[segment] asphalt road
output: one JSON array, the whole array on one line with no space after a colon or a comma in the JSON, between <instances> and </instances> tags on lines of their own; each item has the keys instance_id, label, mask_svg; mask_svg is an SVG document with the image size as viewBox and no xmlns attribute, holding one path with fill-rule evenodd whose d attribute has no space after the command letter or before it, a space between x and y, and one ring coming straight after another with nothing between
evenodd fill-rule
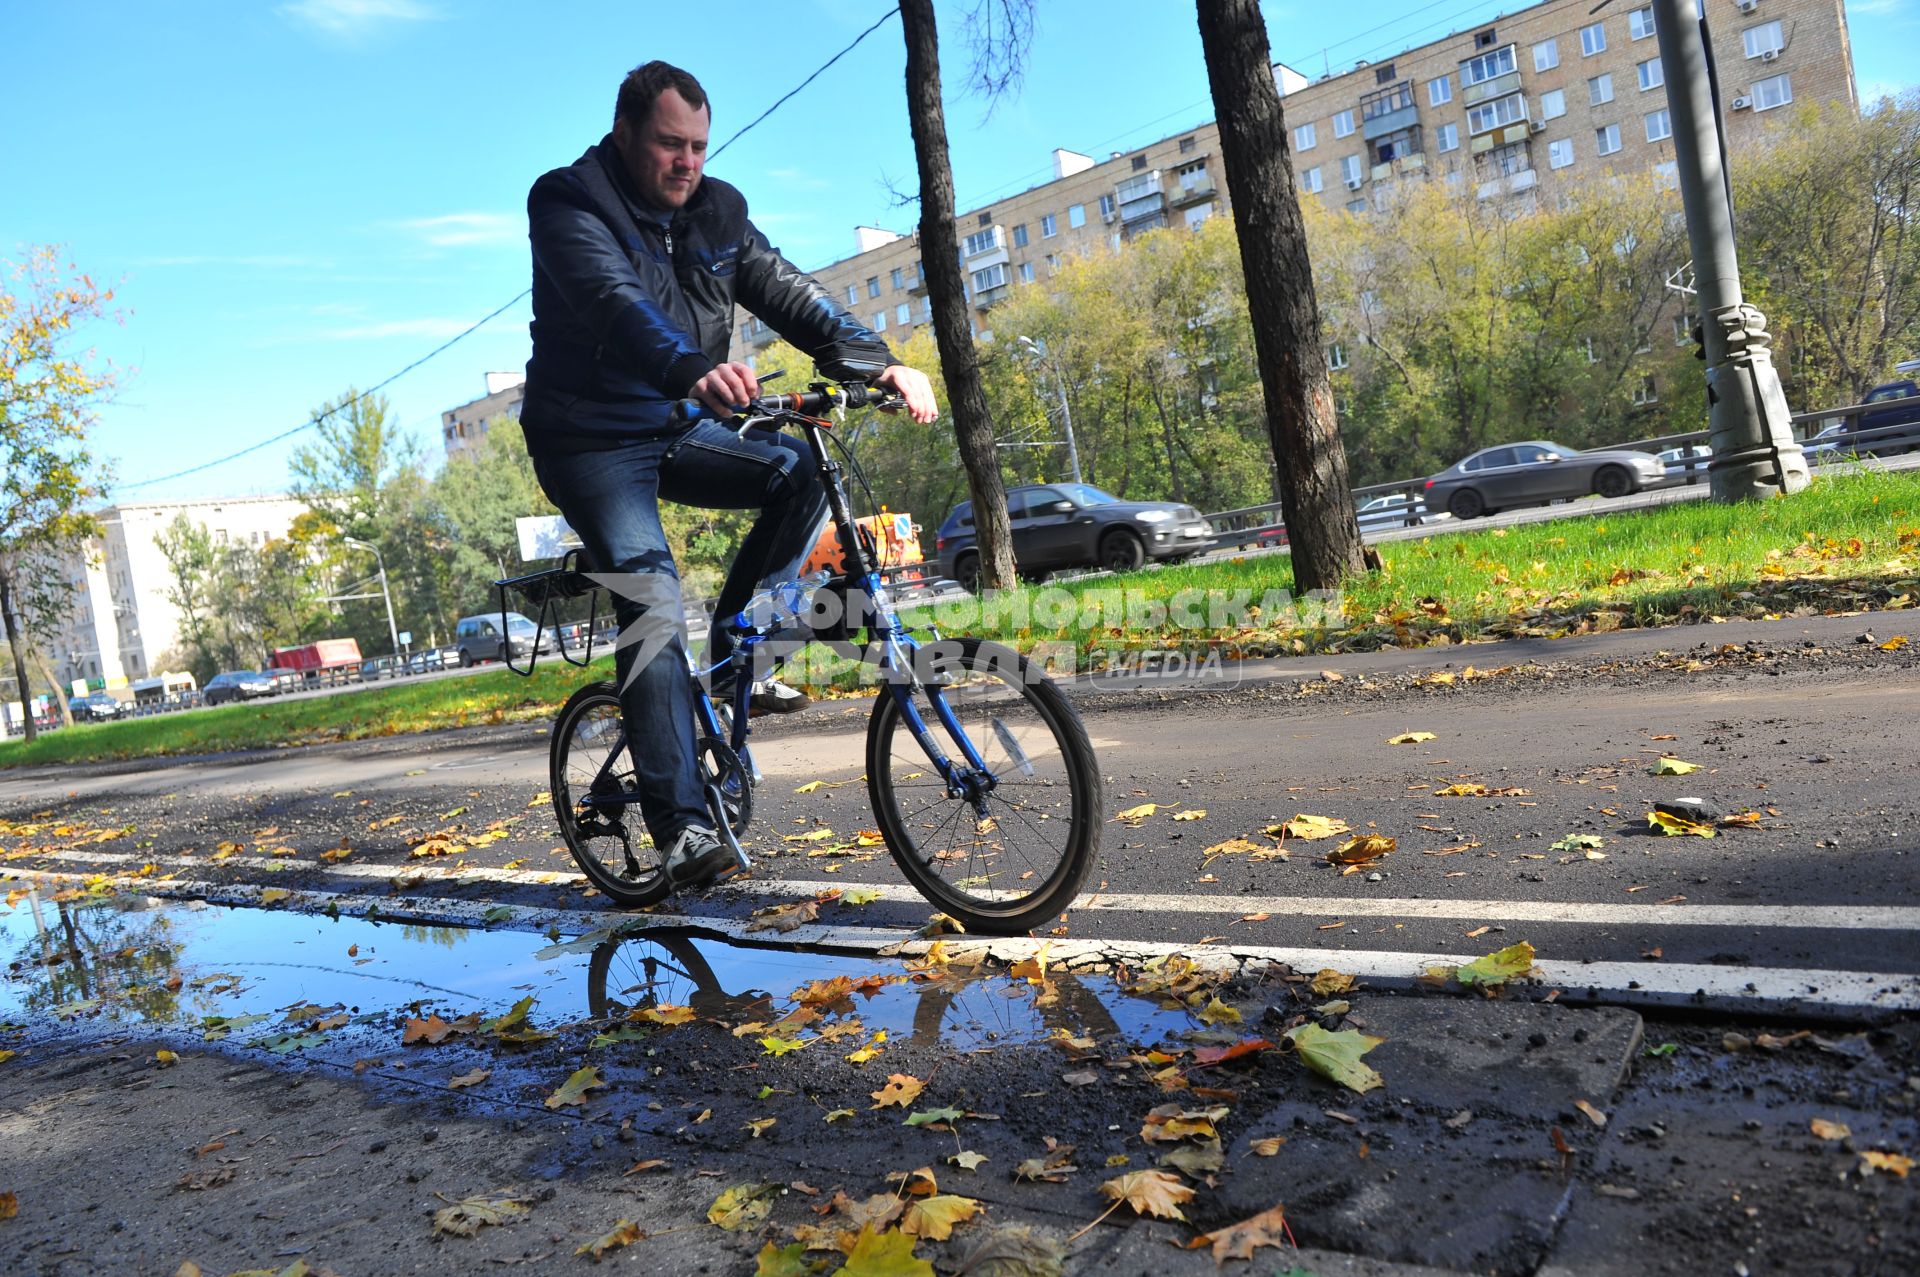
<instances>
[{"instance_id":1,"label":"asphalt road","mask_svg":"<svg viewBox=\"0 0 1920 1277\"><path fill-rule=\"evenodd\" d=\"M1525 938L1571 999L1783 1006L1832 1015L1920 1007L1920 907L1915 906L1920 805L1910 778L1920 723L1896 710L1920 690L1920 644L1890 653L1856 639L1903 632L1898 615L1730 625L1262 664L1229 689L1082 686L1075 691L1105 772L1109 814L1150 801L1168 807L1136 825L1109 822L1090 889L1051 939L1056 951L1223 952L1354 970L1388 984ZM261 883L327 893L392 888L422 916L457 919L506 900L534 926L551 909L573 910L584 928L610 911L581 895L546 809L528 807L547 786L545 728L515 726L233 757L0 775L0 815L136 828L129 841L55 847L6 867L57 874L119 873L153 862L188 885L244 894ZM821 861L778 835L820 825L845 833L873 825L860 775L867 701L823 704L788 720L757 719L756 873L749 882L678 900L670 908L720 932L741 934L752 908L862 882L884 893L853 925L794 934L795 941L874 950L908 937L930 912L883 855ZM1324 861L1325 842L1288 841L1286 860L1207 855L1207 848L1305 812L1396 838L1398 849L1368 871L1343 875ZM1758 817L1755 827L1724 828L1712 839L1654 834L1645 819L1654 801L1683 795ZM457 872L409 856L410 838L436 826L470 833L509 817L505 839L464 852ZM1686 777L1649 775L1652 761L1669 753L1704 769ZM1481 797L1436 796L1456 783L1509 792ZM1572 834L1597 835L1598 848L1555 849ZM322 864L317 853L346 843L352 856ZM1388 738L1417 730L1435 738L1397 747ZM240 854L208 859L223 840L242 845Z\"/></svg>"}]
</instances>

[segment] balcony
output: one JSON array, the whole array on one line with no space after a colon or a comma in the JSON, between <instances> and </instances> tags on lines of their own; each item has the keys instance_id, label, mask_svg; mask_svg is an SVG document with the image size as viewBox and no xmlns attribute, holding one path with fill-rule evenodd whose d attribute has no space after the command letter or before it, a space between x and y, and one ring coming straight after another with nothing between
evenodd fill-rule
<instances>
[{"instance_id":1,"label":"balcony","mask_svg":"<svg viewBox=\"0 0 1920 1277\"><path fill-rule=\"evenodd\" d=\"M1417 126L1418 118L1411 82L1404 81L1390 87L1365 96L1361 100L1363 138L1369 142L1388 135Z\"/></svg>"},{"instance_id":2,"label":"balcony","mask_svg":"<svg viewBox=\"0 0 1920 1277\"><path fill-rule=\"evenodd\" d=\"M1165 228L1168 224L1166 212L1162 210L1133 221L1128 221L1123 227L1123 235L1128 239L1155 230Z\"/></svg>"},{"instance_id":3,"label":"balcony","mask_svg":"<svg viewBox=\"0 0 1920 1277\"><path fill-rule=\"evenodd\" d=\"M1173 194L1170 201L1172 207L1181 208L1211 199L1216 195L1216 188L1210 175L1202 175L1198 181L1190 183L1183 181Z\"/></svg>"},{"instance_id":4,"label":"balcony","mask_svg":"<svg viewBox=\"0 0 1920 1277\"><path fill-rule=\"evenodd\" d=\"M1004 227L996 225L968 235L962 241L962 259L974 269L976 260L996 252L1005 252L1007 239Z\"/></svg>"},{"instance_id":5,"label":"balcony","mask_svg":"<svg viewBox=\"0 0 1920 1277\"><path fill-rule=\"evenodd\" d=\"M985 312L1006 299L1011 295L1012 289L1010 284L1004 284L985 289L976 290L973 295L972 304L978 311Z\"/></svg>"},{"instance_id":6,"label":"balcony","mask_svg":"<svg viewBox=\"0 0 1920 1277\"><path fill-rule=\"evenodd\" d=\"M1370 171L1372 181L1379 182L1401 177L1423 174L1426 167L1424 153L1416 153L1396 155L1393 159L1374 165Z\"/></svg>"},{"instance_id":7,"label":"balcony","mask_svg":"<svg viewBox=\"0 0 1920 1277\"><path fill-rule=\"evenodd\" d=\"M1116 188L1116 199L1122 205L1158 194L1161 190L1160 173L1156 171L1129 178L1119 183Z\"/></svg>"},{"instance_id":8,"label":"balcony","mask_svg":"<svg viewBox=\"0 0 1920 1277\"><path fill-rule=\"evenodd\" d=\"M1489 200L1504 196L1516 195L1535 188L1539 182L1537 170L1528 168L1480 183L1477 189L1478 199Z\"/></svg>"},{"instance_id":9,"label":"balcony","mask_svg":"<svg viewBox=\"0 0 1920 1277\"><path fill-rule=\"evenodd\" d=\"M1469 153L1477 157L1504 146L1524 142L1531 134L1531 127L1525 119L1470 138Z\"/></svg>"}]
</instances>

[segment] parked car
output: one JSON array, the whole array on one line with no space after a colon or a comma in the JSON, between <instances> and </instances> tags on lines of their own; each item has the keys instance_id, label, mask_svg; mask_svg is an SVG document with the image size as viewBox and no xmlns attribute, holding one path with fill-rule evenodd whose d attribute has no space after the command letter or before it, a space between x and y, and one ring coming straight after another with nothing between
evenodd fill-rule
<instances>
[{"instance_id":1,"label":"parked car","mask_svg":"<svg viewBox=\"0 0 1920 1277\"><path fill-rule=\"evenodd\" d=\"M1850 433L1845 422L1838 422L1827 426L1805 441L1802 446L1803 454L1810 464L1819 464L1853 452L1853 446L1848 437Z\"/></svg>"},{"instance_id":2,"label":"parked car","mask_svg":"<svg viewBox=\"0 0 1920 1277\"><path fill-rule=\"evenodd\" d=\"M1485 448L1426 480L1424 497L1429 508L1441 508L1462 520L1509 509L1594 494L1610 498L1623 497L1664 479L1665 464L1654 454L1624 449L1580 452L1550 441L1531 441Z\"/></svg>"},{"instance_id":3,"label":"parked car","mask_svg":"<svg viewBox=\"0 0 1920 1277\"><path fill-rule=\"evenodd\" d=\"M398 678L407 672L404 663L396 656L389 655L370 658L362 662L360 669L360 676L363 681L376 681L382 678Z\"/></svg>"},{"instance_id":4,"label":"parked car","mask_svg":"<svg viewBox=\"0 0 1920 1277\"><path fill-rule=\"evenodd\" d=\"M1117 572L1132 571L1151 561L1182 561L1211 547L1211 528L1196 508L1178 503L1125 501L1088 484L1063 483L1013 488L1007 494L1015 559L1022 574L1036 578L1054 570L1094 566ZM945 518L935 538L941 574L977 591L980 573L971 502L962 502Z\"/></svg>"},{"instance_id":5,"label":"parked car","mask_svg":"<svg viewBox=\"0 0 1920 1277\"><path fill-rule=\"evenodd\" d=\"M103 690L69 700L69 708L75 721L111 721L125 716L132 708Z\"/></svg>"},{"instance_id":6,"label":"parked car","mask_svg":"<svg viewBox=\"0 0 1920 1277\"><path fill-rule=\"evenodd\" d=\"M258 671L242 670L220 673L208 682L202 692L203 703L212 706L230 702L250 700L273 695L279 690L273 679Z\"/></svg>"},{"instance_id":7,"label":"parked car","mask_svg":"<svg viewBox=\"0 0 1920 1277\"><path fill-rule=\"evenodd\" d=\"M497 612L462 618L456 628L457 660L461 667L469 667L479 662L521 657L533 652L537 644L539 653L558 652L558 639L550 629L543 630L530 619L519 613L505 613L506 631L502 632L502 614Z\"/></svg>"},{"instance_id":8,"label":"parked car","mask_svg":"<svg viewBox=\"0 0 1920 1277\"><path fill-rule=\"evenodd\" d=\"M1871 389L1863 401L1870 408L1847 422L1848 433L1855 433L1903 426L1920 432L1920 384L1909 379L1882 384ZM1897 436L1863 441L1854 449L1863 455L1882 456L1898 455L1913 449L1916 445Z\"/></svg>"},{"instance_id":9,"label":"parked car","mask_svg":"<svg viewBox=\"0 0 1920 1277\"><path fill-rule=\"evenodd\" d=\"M1708 463L1712 455L1710 446L1696 444L1673 447L1663 450L1656 455L1663 464L1667 479L1674 484L1692 484L1700 482L1705 476Z\"/></svg>"}]
</instances>

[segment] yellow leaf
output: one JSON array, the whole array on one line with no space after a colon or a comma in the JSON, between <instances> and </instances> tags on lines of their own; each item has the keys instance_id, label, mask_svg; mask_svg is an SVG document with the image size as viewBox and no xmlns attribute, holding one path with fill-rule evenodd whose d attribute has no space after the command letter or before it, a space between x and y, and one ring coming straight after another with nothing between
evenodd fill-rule
<instances>
[{"instance_id":1,"label":"yellow leaf","mask_svg":"<svg viewBox=\"0 0 1920 1277\"><path fill-rule=\"evenodd\" d=\"M557 1109L567 1106L584 1104L587 1092L593 1089L605 1088L608 1084L601 1079L595 1066L586 1066L576 1071L551 1095L544 1102L549 1109Z\"/></svg>"},{"instance_id":2,"label":"yellow leaf","mask_svg":"<svg viewBox=\"0 0 1920 1277\"><path fill-rule=\"evenodd\" d=\"M1360 1058L1386 1039L1352 1030L1329 1032L1310 1022L1289 1031L1285 1036L1297 1049L1303 1062L1316 1072L1359 1093L1363 1093L1384 1085L1384 1079Z\"/></svg>"},{"instance_id":3,"label":"yellow leaf","mask_svg":"<svg viewBox=\"0 0 1920 1277\"><path fill-rule=\"evenodd\" d=\"M1171 816L1174 821L1190 821L1204 819L1207 814L1206 809L1189 809L1176 812Z\"/></svg>"},{"instance_id":4,"label":"yellow leaf","mask_svg":"<svg viewBox=\"0 0 1920 1277\"><path fill-rule=\"evenodd\" d=\"M1810 1121L1811 1133L1822 1140L1833 1141L1843 1140L1851 1136L1850 1128L1846 1124L1815 1118Z\"/></svg>"},{"instance_id":5,"label":"yellow leaf","mask_svg":"<svg viewBox=\"0 0 1920 1277\"><path fill-rule=\"evenodd\" d=\"M1706 838L1716 837L1716 832L1711 825L1689 821L1683 818L1657 811L1648 813L1647 819L1649 826L1667 836L1679 836L1690 835Z\"/></svg>"},{"instance_id":6,"label":"yellow leaf","mask_svg":"<svg viewBox=\"0 0 1920 1277\"><path fill-rule=\"evenodd\" d=\"M1860 1153L1863 1169L1890 1173L1904 1179L1915 1164L1914 1159L1904 1155L1873 1150L1867 1150Z\"/></svg>"},{"instance_id":7,"label":"yellow leaf","mask_svg":"<svg viewBox=\"0 0 1920 1277\"><path fill-rule=\"evenodd\" d=\"M1163 804L1146 803L1119 811L1114 818L1116 821L1129 822L1141 821L1151 817L1162 808Z\"/></svg>"},{"instance_id":8,"label":"yellow leaf","mask_svg":"<svg viewBox=\"0 0 1920 1277\"><path fill-rule=\"evenodd\" d=\"M949 1156L946 1160L950 1163L958 1165L970 1171L975 1171L982 1164L989 1160L986 1156L975 1151L967 1150Z\"/></svg>"},{"instance_id":9,"label":"yellow leaf","mask_svg":"<svg viewBox=\"0 0 1920 1277\"><path fill-rule=\"evenodd\" d=\"M637 1009L628 1014L628 1020L642 1021L667 1026L680 1025L692 1021L695 1017L695 1012L691 1007L660 1004L653 1007Z\"/></svg>"},{"instance_id":10,"label":"yellow leaf","mask_svg":"<svg viewBox=\"0 0 1920 1277\"><path fill-rule=\"evenodd\" d=\"M156 1067L170 1067L178 1063L180 1057L171 1050L161 1049L156 1051L155 1056Z\"/></svg>"},{"instance_id":11,"label":"yellow leaf","mask_svg":"<svg viewBox=\"0 0 1920 1277\"><path fill-rule=\"evenodd\" d=\"M806 783L796 788L793 792L797 794L809 794L817 791L824 787L824 782L820 780L815 780Z\"/></svg>"},{"instance_id":12,"label":"yellow leaf","mask_svg":"<svg viewBox=\"0 0 1920 1277\"><path fill-rule=\"evenodd\" d=\"M757 1138L768 1129L777 1123L777 1118L770 1118L754 1119L745 1122L742 1128L750 1131L753 1138Z\"/></svg>"},{"instance_id":13,"label":"yellow leaf","mask_svg":"<svg viewBox=\"0 0 1920 1277\"><path fill-rule=\"evenodd\" d=\"M596 1261L609 1252L632 1244L645 1238L647 1234L631 1221L621 1218L606 1234L577 1248L574 1254L578 1256L586 1256Z\"/></svg>"},{"instance_id":14,"label":"yellow leaf","mask_svg":"<svg viewBox=\"0 0 1920 1277\"><path fill-rule=\"evenodd\" d=\"M1292 1241L1287 1232L1283 1206L1275 1205L1264 1212L1235 1224L1197 1237L1187 1244L1190 1249L1210 1243L1216 1264L1223 1265L1227 1259L1252 1260L1254 1250L1263 1247L1285 1248Z\"/></svg>"},{"instance_id":15,"label":"yellow leaf","mask_svg":"<svg viewBox=\"0 0 1920 1277\"><path fill-rule=\"evenodd\" d=\"M266 888L261 891L260 896L261 905L270 905L278 903L290 898L292 894L291 890L279 888Z\"/></svg>"},{"instance_id":16,"label":"yellow leaf","mask_svg":"<svg viewBox=\"0 0 1920 1277\"><path fill-rule=\"evenodd\" d=\"M907 1207L900 1225L900 1231L912 1236L925 1237L933 1241L948 1241L954 1226L974 1218L980 1210L980 1203L975 1199L959 1195L941 1194L913 1201Z\"/></svg>"},{"instance_id":17,"label":"yellow leaf","mask_svg":"<svg viewBox=\"0 0 1920 1277\"><path fill-rule=\"evenodd\" d=\"M1390 745L1399 745L1419 743L1430 740L1436 739L1436 735L1430 732L1420 731L1411 731L1389 738L1386 743Z\"/></svg>"},{"instance_id":18,"label":"yellow leaf","mask_svg":"<svg viewBox=\"0 0 1920 1277\"><path fill-rule=\"evenodd\" d=\"M1101 1184L1098 1191L1111 1200L1131 1206L1137 1214L1184 1221L1186 1217L1179 1208L1181 1203L1192 1201L1195 1191L1173 1174L1158 1170L1146 1170L1127 1173Z\"/></svg>"},{"instance_id":19,"label":"yellow leaf","mask_svg":"<svg viewBox=\"0 0 1920 1277\"><path fill-rule=\"evenodd\" d=\"M852 1246L848 1250L847 1262L834 1277L936 1277L931 1263L913 1254L915 1238L898 1231L878 1232L872 1223L863 1226Z\"/></svg>"},{"instance_id":20,"label":"yellow leaf","mask_svg":"<svg viewBox=\"0 0 1920 1277\"><path fill-rule=\"evenodd\" d=\"M1343 820L1302 813L1281 824L1269 827L1264 831L1271 835L1308 840L1315 840L1327 838L1350 832L1350 826Z\"/></svg>"},{"instance_id":21,"label":"yellow leaf","mask_svg":"<svg viewBox=\"0 0 1920 1277\"><path fill-rule=\"evenodd\" d=\"M749 1230L770 1214L772 1207L772 1198L782 1186L776 1183L742 1183L726 1190L716 1199L707 1212L708 1221L726 1230L738 1232Z\"/></svg>"},{"instance_id":22,"label":"yellow leaf","mask_svg":"<svg viewBox=\"0 0 1920 1277\"><path fill-rule=\"evenodd\" d=\"M1878 645L1880 650L1891 652L1899 651L1908 645L1909 640L1907 635L1897 635Z\"/></svg>"},{"instance_id":23,"label":"yellow leaf","mask_svg":"<svg viewBox=\"0 0 1920 1277\"><path fill-rule=\"evenodd\" d=\"M882 898L882 894L878 889L857 886L847 888L842 892L841 899L842 904L853 906L864 906L878 901Z\"/></svg>"},{"instance_id":24,"label":"yellow leaf","mask_svg":"<svg viewBox=\"0 0 1920 1277\"><path fill-rule=\"evenodd\" d=\"M1274 1136L1250 1141L1249 1148L1256 1156L1269 1157L1276 1155L1281 1146L1286 1142L1286 1137L1280 1136Z\"/></svg>"},{"instance_id":25,"label":"yellow leaf","mask_svg":"<svg viewBox=\"0 0 1920 1277\"><path fill-rule=\"evenodd\" d=\"M1313 978L1309 986L1316 995L1324 997L1334 994L1351 991L1357 983L1357 977L1330 968L1319 971Z\"/></svg>"},{"instance_id":26,"label":"yellow leaf","mask_svg":"<svg viewBox=\"0 0 1920 1277\"><path fill-rule=\"evenodd\" d=\"M837 1109L828 1112L825 1116L825 1121L829 1123L840 1120L848 1119L856 1116L856 1111L852 1109Z\"/></svg>"},{"instance_id":27,"label":"yellow leaf","mask_svg":"<svg viewBox=\"0 0 1920 1277\"><path fill-rule=\"evenodd\" d=\"M457 1236L473 1237L482 1226L508 1224L529 1213L530 1207L522 1200L504 1191L470 1197L435 1212L432 1218L433 1232Z\"/></svg>"},{"instance_id":28,"label":"yellow leaf","mask_svg":"<svg viewBox=\"0 0 1920 1277\"><path fill-rule=\"evenodd\" d=\"M1327 859L1330 863L1352 865L1363 864L1393 852L1397 847L1397 841L1389 836L1370 834L1355 836L1339 847L1327 853Z\"/></svg>"},{"instance_id":29,"label":"yellow leaf","mask_svg":"<svg viewBox=\"0 0 1920 1277\"><path fill-rule=\"evenodd\" d=\"M1216 996L1197 1015L1206 1024L1214 1025L1226 1023L1236 1024L1242 1022L1244 1016L1235 1008L1222 1002Z\"/></svg>"},{"instance_id":30,"label":"yellow leaf","mask_svg":"<svg viewBox=\"0 0 1920 1277\"><path fill-rule=\"evenodd\" d=\"M13 1050L0 1049L0 1064L3 1064L17 1057L17 1052Z\"/></svg>"},{"instance_id":31,"label":"yellow leaf","mask_svg":"<svg viewBox=\"0 0 1920 1277\"><path fill-rule=\"evenodd\" d=\"M1671 775L1684 775L1701 770L1701 766L1669 756L1663 756L1656 761L1649 774L1658 776Z\"/></svg>"},{"instance_id":32,"label":"yellow leaf","mask_svg":"<svg viewBox=\"0 0 1920 1277\"><path fill-rule=\"evenodd\" d=\"M832 829L823 827L798 834L785 835L782 841L798 843L806 843L823 841L834 836Z\"/></svg>"},{"instance_id":33,"label":"yellow leaf","mask_svg":"<svg viewBox=\"0 0 1920 1277\"><path fill-rule=\"evenodd\" d=\"M885 1086L880 1090L870 1093L876 1102L872 1107L876 1109L892 1106L906 1108L916 1100L924 1088L926 1083L910 1075L900 1074L891 1074Z\"/></svg>"},{"instance_id":34,"label":"yellow leaf","mask_svg":"<svg viewBox=\"0 0 1920 1277\"><path fill-rule=\"evenodd\" d=\"M13 1191L0 1192L0 1220L9 1220L15 1218L18 1213L18 1197Z\"/></svg>"}]
</instances>

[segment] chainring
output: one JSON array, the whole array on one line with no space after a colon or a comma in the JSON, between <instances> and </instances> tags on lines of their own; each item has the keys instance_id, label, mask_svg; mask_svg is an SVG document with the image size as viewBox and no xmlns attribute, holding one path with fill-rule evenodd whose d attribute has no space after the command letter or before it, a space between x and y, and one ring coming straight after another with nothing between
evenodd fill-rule
<instances>
[{"instance_id":1,"label":"chainring","mask_svg":"<svg viewBox=\"0 0 1920 1277\"><path fill-rule=\"evenodd\" d=\"M715 736L703 736L696 742L696 760L702 784L715 786L721 796L724 815L729 828L736 838L743 835L751 821L753 784L751 775L740 758L726 742Z\"/></svg>"}]
</instances>

